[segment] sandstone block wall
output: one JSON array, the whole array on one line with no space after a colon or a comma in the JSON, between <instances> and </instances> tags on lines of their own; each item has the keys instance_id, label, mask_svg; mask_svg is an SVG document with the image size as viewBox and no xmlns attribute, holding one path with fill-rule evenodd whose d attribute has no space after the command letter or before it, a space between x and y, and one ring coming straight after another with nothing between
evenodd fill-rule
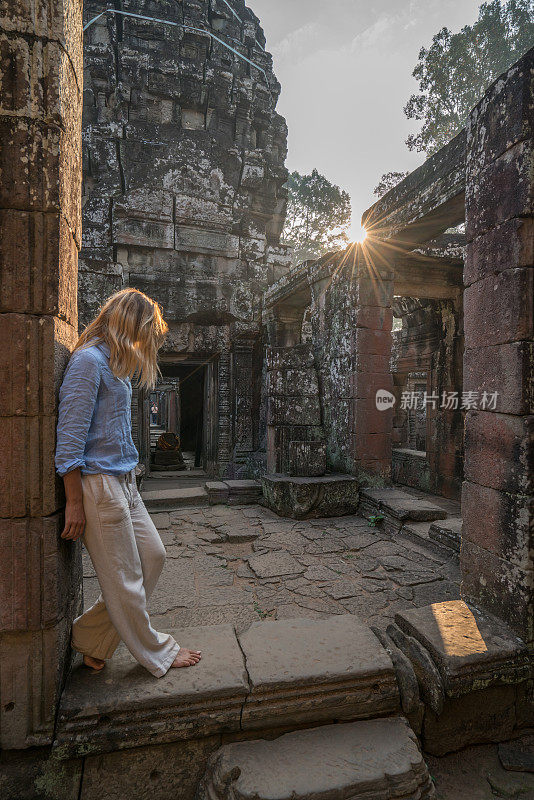
<instances>
[{"instance_id":1,"label":"sandstone block wall","mask_svg":"<svg viewBox=\"0 0 534 800\"><path fill-rule=\"evenodd\" d=\"M57 392L77 331L77 259L81 238L81 137L82 65L81 4L78 0L2 0L0 7L0 333L0 428L2 432L2 461L0 497L0 747L8 749L48 743L51 739L56 704L70 654L69 643L70 623L80 604L81 576L79 547L61 540L63 498L54 465Z\"/></svg>"},{"instance_id":2,"label":"sandstone block wall","mask_svg":"<svg viewBox=\"0 0 534 800\"><path fill-rule=\"evenodd\" d=\"M463 524L461 560L464 596L505 619L531 647L534 640L534 582L532 505L534 405L532 392L533 380L534 208L533 204L534 144L533 90L534 50L529 53L495 82L472 113L468 126L468 151L466 205L467 258L465 268L465 390L499 392L496 407L490 411L467 411L465 425L465 478L462 497Z\"/></svg>"}]
</instances>

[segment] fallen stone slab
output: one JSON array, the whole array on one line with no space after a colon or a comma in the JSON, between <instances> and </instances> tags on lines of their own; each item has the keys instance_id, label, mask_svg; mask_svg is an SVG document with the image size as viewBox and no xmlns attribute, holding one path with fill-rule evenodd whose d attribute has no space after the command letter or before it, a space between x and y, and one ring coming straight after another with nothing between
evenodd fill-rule
<instances>
[{"instance_id":1,"label":"fallen stone slab","mask_svg":"<svg viewBox=\"0 0 534 800\"><path fill-rule=\"evenodd\" d=\"M433 784L413 733L402 718L393 718L324 726L310 730L288 733L272 741L261 740L227 744L211 756L204 776L197 791L196 800L321 800L428 800L435 797Z\"/></svg>"},{"instance_id":2,"label":"fallen stone slab","mask_svg":"<svg viewBox=\"0 0 534 800\"><path fill-rule=\"evenodd\" d=\"M205 736L215 733L239 731L241 710L249 688L243 657L232 625L218 625L170 631L178 643L202 650L203 658L198 665L185 669L171 669L161 678L154 677L138 663L122 644L101 673L93 673L81 666L73 670L61 698L55 744L66 755L103 752Z\"/></svg>"},{"instance_id":3,"label":"fallen stone slab","mask_svg":"<svg viewBox=\"0 0 534 800\"><path fill-rule=\"evenodd\" d=\"M429 532L429 538L443 545L456 552L460 552L462 525L462 517L456 517L454 518L447 518L446 520L433 522L430 527Z\"/></svg>"},{"instance_id":4,"label":"fallen stone slab","mask_svg":"<svg viewBox=\"0 0 534 800\"><path fill-rule=\"evenodd\" d=\"M296 519L305 519L325 517L334 517L355 514L359 503L359 483L355 477L348 475L326 475L319 477L294 477L278 474L262 476L264 504L281 517Z\"/></svg>"},{"instance_id":5,"label":"fallen stone slab","mask_svg":"<svg viewBox=\"0 0 534 800\"><path fill-rule=\"evenodd\" d=\"M527 647L505 624L467 605L463 600L453 600L400 612L395 615L395 622L402 631L420 642L430 654L441 676L446 694L450 697L459 697L474 690L479 690L493 685L520 683L532 676L532 668Z\"/></svg>"},{"instance_id":6,"label":"fallen stone slab","mask_svg":"<svg viewBox=\"0 0 534 800\"><path fill-rule=\"evenodd\" d=\"M324 722L342 719L360 719L398 712L400 699L393 665L387 653L370 629L354 615L348 614L316 619L301 618L253 623L249 629L237 636L245 657L250 683L250 691L243 710L242 729Z\"/></svg>"},{"instance_id":7,"label":"fallen stone slab","mask_svg":"<svg viewBox=\"0 0 534 800\"><path fill-rule=\"evenodd\" d=\"M142 492L142 498L148 510L157 509L176 509L185 506L203 506L208 504L208 494L203 487L188 487L172 489L150 490Z\"/></svg>"}]
</instances>

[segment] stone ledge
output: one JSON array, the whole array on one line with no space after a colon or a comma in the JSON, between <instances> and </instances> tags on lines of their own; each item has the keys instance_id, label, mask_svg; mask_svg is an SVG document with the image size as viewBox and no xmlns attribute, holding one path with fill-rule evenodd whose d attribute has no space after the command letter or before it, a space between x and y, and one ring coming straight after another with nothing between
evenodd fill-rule
<instances>
[{"instance_id":1,"label":"stone ledge","mask_svg":"<svg viewBox=\"0 0 534 800\"><path fill-rule=\"evenodd\" d=\"M318 620L305 619L270 621L253 623L248 630L238 636L245 657L251 688L243 709L242 724L244 729L346 719L355 719L394 713L400 708L400 698L393 665L385 650L368 627L354 615L342 615Z\"/></svg>"},{"instance_id":2,"label":"stone ledge","mask_svg":"<svg viewBox=\"0 0 534 800\"><path fill-rule=\"evenodd\" d=\"M343 719L358 719L398 713L400 700L393 666L387 654L370 630L352 614L318 620L302 619L255 623L238 639L231 625L210 626L170 631L178 641L203 650L203 660L194 668L170 670L162 679L154 678L138 664L122 645L102 673L93 673L80 667L73 670L62 695L54 744L63 758L89 753L93 754L221 734L230 734L284 726L313 725Z\"/></svg>"},{"instance_id":3,"label":"stone ledge","mask_svg":"<svg viewBox=\"0 0 534 800\"><path fill-rule=\"evenodd\" d=\"M415 736L402 717L325 726L311 730L288 733L273 741L261 740L228 744L219 749L209 760L207 770L197 792L197 800L230 800L238 797L244 800L294 800L298 798L309 800L396 800L429 800L434 797L434 788Z\"/></svg>"},{"instance_id":4,"label":"stone ledge","mask_svg":"<svg viewBox=\"0 0 534 800\"><path fill-rule=\"evenodd\" d=\"M532 676L533 668L526 645L503 623L481 613L461 600L439 603L398 613L395 617L395 622L402 631L417 640L430 654L440 673L446 694L450 697L459 697L469 692L495 685L520 683Z\"/></svg>"},{"instance_id":5,"label":"stone ledge","mask_svg":"<svg viewBox=\"0 0 534 800\"><path fill-rule=\"evenodd\" d=\"M417 498L407 492L394 488L371 489L365 488L361 490L362 500L381 511L402 522L409 520L414 521L433 521L447 518L447 512L438 506L426 500Z\"/></svg>"},{"instance_id":6,"label":"stone ledge","mask_svg":"<svg viewBox=\"0 0 534 800\"><path fill-rule=\"evenodd\" d=\"M186 488L166 489L146 490L142 492L142 497L144 502L149 510L162 508L169 509L180 508L184 506L192 505L196 506L208 504L208 493L203 487L186 487Z\"/></svg>"}]
</instances>

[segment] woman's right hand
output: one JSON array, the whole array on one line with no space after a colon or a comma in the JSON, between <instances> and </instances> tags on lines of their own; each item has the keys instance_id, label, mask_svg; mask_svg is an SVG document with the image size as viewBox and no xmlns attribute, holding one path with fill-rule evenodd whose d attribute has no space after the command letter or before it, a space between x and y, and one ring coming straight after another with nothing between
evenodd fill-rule
<instances>
[{"instance_id":1,"label":"woman's right hand","mask_svg":"<svg viewBox=\"0 0 534 800\"><path fill-rule=\"evenodd\" d=\"M78 540L83 534L86 523L83 504L83 494L80 468L76 468L63 476L66 497L65 518L65 526L61 536L63 539Z\"/></svg>"},{"instance_id":2,"label":"woman's right hand","mask_svg":"<svg viewBox=\"0 0 534 800\"><path fill-rule=\"evenodd\" d=\"M65 511L65 527L60 537L75 541L82 536L85 528L85 515L82 501L71 501L67 500Z\"/></svg>"}]
</instances>

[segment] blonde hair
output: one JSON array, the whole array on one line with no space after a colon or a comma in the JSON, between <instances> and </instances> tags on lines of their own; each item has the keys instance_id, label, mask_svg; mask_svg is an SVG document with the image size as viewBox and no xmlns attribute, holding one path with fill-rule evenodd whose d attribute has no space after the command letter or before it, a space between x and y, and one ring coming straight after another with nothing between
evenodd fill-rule
<instances>
[{"instance_id":1,"label":"blonde hair","mask_svg":"<svg viewBox=\"0 0 534 800\"><path fill-rule=\"evenodd\" d=\"M119 378L133 377L137 374L139 385L148 388L154 388L159 372L157 361L157 353L164 340L168 327L163 319L159 305L150 298L135 288L125 288L107 299L96 318L87 326L80 336L73 351L104 341L110 348L110 369Z\"/></svg>"}]
</instances>

